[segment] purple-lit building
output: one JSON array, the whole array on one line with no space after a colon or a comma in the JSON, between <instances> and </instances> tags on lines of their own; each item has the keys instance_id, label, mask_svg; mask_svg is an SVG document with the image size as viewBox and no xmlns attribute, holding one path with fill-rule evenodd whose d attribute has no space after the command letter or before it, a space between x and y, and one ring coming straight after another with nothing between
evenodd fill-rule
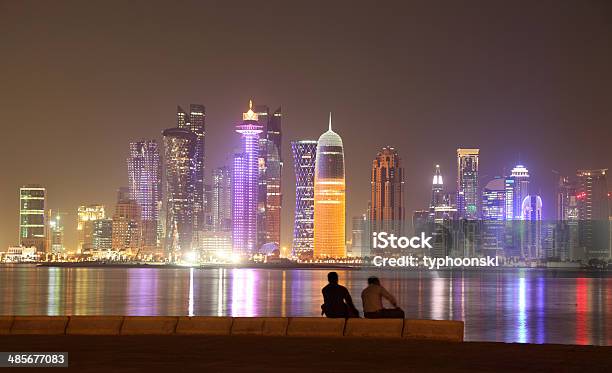
<instances>
[{"instance_id":1,"label":"purple-lit building","mask_svg":"<svg viewBox=\"0 0 612 373\"><path fill-rule=\"evenodd\" d=\"M257 252L257 216L258 194L258 183L259 171L258 167L259 147L259 139L264 127L258 123L258 114L253 111L252 102L250 102L248 111L243 114L243 121L236 126L236 130L241 136L241 151L234 155L233 168L232 228L233 238L233 252L238 255L247 256Z\"/></svg>"},{"instance_id":2,"label":"purple-lit building","mask_svg":"<svg viewBox=\"0 0 612 373\"><path fill-rule=\"evenodd\" d=\"M160 247L161 235L159 231L159 227L161 204L161 171L160 154L158 144L155 140L143 140L130 143L130 152L127 160L129 185L129 198L136 201L140 209L142 223L142 245L145 250L155 251Z\"/></svg>"}]
</instances>

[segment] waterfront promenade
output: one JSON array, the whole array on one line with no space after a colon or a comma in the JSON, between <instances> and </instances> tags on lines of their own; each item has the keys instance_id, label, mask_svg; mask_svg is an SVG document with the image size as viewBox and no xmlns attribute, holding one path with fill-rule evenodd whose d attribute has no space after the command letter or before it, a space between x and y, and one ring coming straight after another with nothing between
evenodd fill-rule
<instances>
[{"instance_id":1,"label":"waterfront promenade","mask_svg":"<svg viewBox=\"0 0 612 373\"><path fill-rule=\"evenodd\" d=\"M129 336L78 336L6 335L0 337L0 351L69 351L69 367L59 369L63 372L293 372L504 372L530 371L551 372L608 372L612 362L612 347L516 344L468 342L459 343L380 338L313 337L208 336L151 335ZM49 372L48 368L28 368L27 371Z\"/></svg>"}]
</instances>

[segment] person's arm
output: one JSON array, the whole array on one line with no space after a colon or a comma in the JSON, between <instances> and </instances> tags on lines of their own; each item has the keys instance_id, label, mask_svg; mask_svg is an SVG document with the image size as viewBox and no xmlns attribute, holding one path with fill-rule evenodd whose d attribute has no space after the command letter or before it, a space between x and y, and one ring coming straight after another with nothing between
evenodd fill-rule
<instances>
[{"instance_id":1,"label":"person's arm","mask_svg":"<svg viewBox=\"0 0 612 373\"><path fill-rule=\"evenodd\" d=\"M381 295L390 302L393 306L397 308L397 302L395 298L383 287L381 285Z\"/></svg>"},{"instance_id":2,"label":"person's arm","mask_svg":"<svg viewBox=\"0 0 612 373\"><path fill-rule=\"evenodd\" d=\"M355 311L357 311L357 310L353 303L352 298L348 290L345 287L345 296L344 296L346 304L347 304L349 308Z\"/></svg>"}]
</instances>

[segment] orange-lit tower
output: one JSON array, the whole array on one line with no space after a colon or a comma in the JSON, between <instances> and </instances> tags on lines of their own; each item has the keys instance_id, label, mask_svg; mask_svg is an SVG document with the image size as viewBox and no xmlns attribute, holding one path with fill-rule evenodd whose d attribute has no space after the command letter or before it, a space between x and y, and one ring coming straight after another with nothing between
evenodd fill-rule
<instances>
[{"instance_id":1,"label":"orange-lit tower","mask_svg":"<svg viewBox=\"0 0 612 373\"><path fill-rule=\"evenodd\" d=\"M316 154L314 188L314 258L337 258L346 257L345 236L345 180L343 146L342 140L339 135L332 131L330 112L329 130L321 135L318 141Z\"/></svg>"}]
</instances>

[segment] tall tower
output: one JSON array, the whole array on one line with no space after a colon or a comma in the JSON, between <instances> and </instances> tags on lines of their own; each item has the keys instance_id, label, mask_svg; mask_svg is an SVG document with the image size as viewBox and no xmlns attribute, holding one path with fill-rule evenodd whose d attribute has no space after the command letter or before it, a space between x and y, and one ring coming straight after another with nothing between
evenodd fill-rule
<instances>
[{"instance_id":1,"label":"tall tower","mask_svg":"<svg viewBox=\"0 0 612 373\"><path fill-rule=\"evenodd\" d=\"M522 203L529 194L529 171L522 165L518 165L512 169L510 176L506 178L505 185L506 189L505 216L506 220L522 220L523 217L522 212Z\"/></svg>"},{"instance_id":2,"label":"tall tower","mask_svg":"<svg viewBox=\"0 0 612 373\"><path fill-rule=\"evenodd\" d=\"M329 125L329 130L321 135L318 141L315 166L314 213L314 258L321 258L329 257L334 258L346 257L345 234L345 176L343 146L341 137L332 130L331 115L330 112Z\"/></svg>"},{"instance_id":3,"label":"tall tower","mask_svg":"<svg viewBox=\"0 0 612 373\"><path fill-rule=\"evenodd\" d=\"M539 259L543 258L542 247L542 200L540 196L536 195L527 195L522 202L521 206L522 216L521 220L524 220L522 227L524 230L521 247L522 251L522 257L528 259Z\"/></svg>"},{"instance_id":4,"label":"tall tower","mask_svg":"<svg viewBox=\"0 0 612 373\"><path fill-rule=\"evenodd\" d=\"M440 166L436 164L433 177L432 186L432 195L430 205L430 210L432 213L435 207L441 206L447 204L445 200L445 191L444 187L443 178L441 174Z\"/></svg>"},{"instance_id":5,"label":"tall tower","mask_svg":"<svg viewBox=\"0 0 612 373\"><path fill-rule=\"evenodd\" d=\"M595 258L606 259L611 256L610 249L609 207L607 179L607 169L577 170L578 183L577 198L578 202L579 224L579 243L585 250L588 259Z\"/></svg>"},{"instance_id":6,"label":"tall tower","mask_svg":"<svg viewBox=\"0 0 612 373\"><path fill-rule=\"evenodd\" d=\"M204 228L205 220L205 189L204 182L205 168L204 164L205 156L205 107L200 104L190 104L190 109L188 114L179 106L177 106L177 128L186 129L192 132L196 135L193 157L193 214L194 231L199 232Z\"/></svg>"},{"instance_id":7,"label":"tall tower","mask_svg":"<svg viewBox=\"0 0 612 373\"><path fill-rule=\"evenodd\" d=\"M259 174L258 187L258 215L257 219L258 231L257 247L267 243L280 243L280 232L281 226L280 222L282 203L281 182L283 161L281 150L282 134L281 129L282 115L280 106L272 115L268 106L264 105L257 105L252 109L258 117L258 122L262 127L263 132L259 138L259 157L258 170Z\"/></svg>"},{"instance_id":8,"label":"tall tower","mask_svg":"<svg viewBox=\"0 0 612 373\"><path fill-rule=\"evenodd\" d=\"M259 170L258 166L259 152L259 137L264 128L258 123L258 116L254 111L250 100L248 112L243 113L243 121L236 125L236 132L241 135L241 152L234 155L234 164L232 180L233 184L232 216L233 238L233 250L235 254L247 256L257 252L257 215Z\"/></svg>"},{"instance_id":9,"label":"tall tower","mask_svg":"<svg viewBox=\"0 0 612 373\"><path fill-rule=\"evenodd\" d=\"M116 251L127 251L134 254L152 254L152 252L140 252L143 230L141 217L142 213L142 209L135 199L130 198L130 193L124 193L120 187L114 213L112 217L112 248ZM154 234L156 232L156 224L152 226Z\"/></svg>"},{"instance_id":10,"label":"tall tower","mask_svg":"<svg viewBox=\"0 0 612 373\"><path fill-rule=\"evenodd\" d=\"M296 196L292 251L293 255L299 258L306 259L313 257L314 237L313 233L314 229L314 188L315 166L317 147L317 141L311 140L300 140L291 143L293 157L296 182Z\"/></svg>"},{"instance_id":11,"label":"tall tower","mask_svg":"<svg viewBox=\"0 0 612 373\"><path fill-rule=\"evenodd\" d=\"M159 146L155 140L143 140L130 143L130 150L127 162L128 167L129 199L134 200L140 208L140 215L138 219L141 225L142 237L141 244L146 252L157 251L161 245L158 229L160 218L162 193L161 188L161 176L162 172L161 167ZM119 197L118 202L125 199L125 197Z\"/></svg>"},{"instance_id":12,"label":"tall tower","mask_svg":"<svg viewBox=\"0 0 612 373\"><path fill-rule=\"evenodd\" d=\"M459 148L457 151L457 207L458 213L461 218L472 219L478 219L478 184L479 162L479 149L463 149Z\"/></svg>"},{"instance_id":13,"label":"tall tower","mask_svg":"<svg viewBox=\"0 0 612 373\"><path fill-rule=\"evenodd\" d=\"M46 232L45 218L46 189L39 185L25 185L20 188L20 213L19 236L19 242L20 246L28 247L35 246L40 253L46 251L46 245L45 230Z\"/></svg>"},{"instance_id":14,"label":"tall tower","mask_svg":"<svg viewBox=\"0 0 612 373\"><path fill-rule=\"evenodd\" d=\"M395 149L391 147L384 147L377 155L373 161L371 173L371 197L370 220L372 232L384 232L393 233L396 235L403 235L403 226L405 218L404 195L404 170L401 164L401 159Z\"/></svg>"},{"instance_id":15,"label":"tall tower","mask_svg":"<svg viewBox=\"0 0 612 373\"><path fill-rule=\"evenodd\" d=\"M231 172L229 167L224 166L216 168L213 172L213 192L211 211L212 209L213 226L215 231L231 231Z\"/></svg>"},{"instance_id":16,"label":"tall tower","mask_svg":"<svg viewBox=\"0 0 612 373\"><path fill-rule=\"evenodd\" d=\"M166 254L176 258L190 251L193 243L195 186L194 157L197 137L192 131L181 128L174 128L163 131L165 163L166 195L166 215L165 244Z\"/></svg>"}]
</instances>

